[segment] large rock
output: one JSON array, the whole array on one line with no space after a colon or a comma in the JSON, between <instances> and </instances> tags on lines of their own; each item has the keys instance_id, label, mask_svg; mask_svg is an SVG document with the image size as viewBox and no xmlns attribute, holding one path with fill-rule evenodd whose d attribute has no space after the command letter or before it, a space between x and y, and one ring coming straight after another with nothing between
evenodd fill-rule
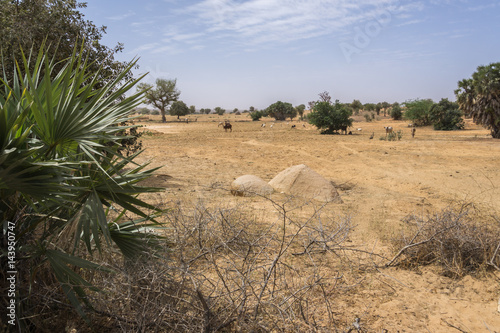
<instances>
[{"instance_id":1,"label":"large rock","mask_svg":"<svg viewBox=\"0 0 500 333\"><path fill-rule=\"evenodd\" d=\"M331 182L327 180L322 176L304 164L293 166L283 171L273 178L269 183L276 191L309 199L313 199L324 202L332 202L341 203L342 201L337 191Z\"/></svg>"},{"instance_id":2,"label":"large rock","mask_svg":"<svg viewBox=\"0 0 500 333\"><path fill-rule=\"evenodd\" d=\"M261 195L265 196L270 194L273 192L273 188L267 183L259 177L252 175L244 175L234 180L231 185L231 194L239 196L246 196Z\"/></svg>"}]
</instances>

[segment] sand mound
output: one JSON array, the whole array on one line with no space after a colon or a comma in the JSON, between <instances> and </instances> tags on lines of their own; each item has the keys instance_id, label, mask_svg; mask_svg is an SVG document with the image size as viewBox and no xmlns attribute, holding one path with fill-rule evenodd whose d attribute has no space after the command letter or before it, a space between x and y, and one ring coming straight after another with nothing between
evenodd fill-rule
<instances>
[{"instance_id":1,"label":"sand mound","mask_svg":"<svg viewBox=\"0 0 500 333\"><path fill-rule=\"evenodd\" d=\"M322 176L304 164L293 166L283 171L273 178L269 183L276 191L284 193L325 202L332 202L341 203L342 201L337 191L331 182L327 180Z\"/></svg>"},{"instance_id":2,"label":"sand mound","mask_svg":"<svg viewBox=\"0 0 500 333\"><path fill-rule=\"evenodd\" d=\"M234 180L231 185L231 192L233 195L242 196L264 195L268 195L273 192L273 188L267 183L259 177L252 175L244 175Z\"/></svg>"}]
</instances>

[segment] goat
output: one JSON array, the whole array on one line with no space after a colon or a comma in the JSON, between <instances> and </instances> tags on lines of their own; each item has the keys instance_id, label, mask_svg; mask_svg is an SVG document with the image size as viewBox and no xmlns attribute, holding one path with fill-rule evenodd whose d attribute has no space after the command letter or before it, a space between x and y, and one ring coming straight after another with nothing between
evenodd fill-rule
<instances>
[{"instance_id":1,"label":"goat","mask_svg":"<svg viewBox=\"0 0 500 333\"><path fill-rule=\"evenodd\" d=\"M374 138L374 131L371 136L369 138L370 140Z\"/></svg>"},{"instance_id":2,"label":"goat","mask_svg":"<svg viewBox=\"0 0 500 333\"><path fill-rule=\"evenodd\" d=\"M292 129L296 128L296 125L292 125L291 127Z\"/></svg>"},{"instance_id":3,"label":"goat","mask_svg":"<svg viewBox=\"0 0 500 333\"><path fill-rule=\"evenodd\" d=\"M389 126L390 127L384 127L386 131L386 136L390 133L394 132L393 131L393 128Z\"/></svg>"},{"instance_id":4,"label":"goat","mask_svg":"<svg viewBox=\"0 0 500 333\"><path fill-rule=\"evenodd\" d=\"M416 130L416 128L414 127L412 127L411 132L412 138L414 138Z\"/></svg>"},{"instance_id":5,"label":"goat","mask_svg":"<svg viewBox=\"0 0 500 333\"><path fill-rule=\"evenodd\" d=\"M362 128L357 128L357 131L362 131Z\"/></svg>"},{"instance_id":6,"label":"goat","mask_svg":"<svg viewBox=\"0 0 500 333\"><path fill-rule=\"evenodd\" d=\"M266 127L266 124L264 122L261 126L262 128Z\"/></svg>"}]
</instances>

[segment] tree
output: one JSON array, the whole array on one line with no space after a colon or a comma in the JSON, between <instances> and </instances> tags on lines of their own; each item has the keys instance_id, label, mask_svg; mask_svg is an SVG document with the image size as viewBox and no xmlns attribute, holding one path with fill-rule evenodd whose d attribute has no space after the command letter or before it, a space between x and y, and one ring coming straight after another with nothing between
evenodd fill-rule
<instances>
[{"instance_id":1,"label":"tree","mask_svg":"<svg viewBox=\"0 0 500 333\"><path fill-rule=\"evenodd\" d=\"M3 56L2 61L7 80L12 80L15 67L14 59L21 60L21 49L28 53L32 49L36 52L44 47L47 54L54 62L54 70L50 77L54 77L66 62L62 61L72 56L75 45L81 45L83 56L88 58L89 62L86 67L88 71L93 73L99 80L98 88L110 82L123 73L128 64L114 60L114 55L123 50L123 44L119 43L114 47L110 48L101 44L101 40L106 32L106 26L97 27L90 21L84 19L84 15L78 9L86 7L86 3L73 0L32 0L16 1L0 0L0 45ZM128 70L123 80L132 79L132 72ZM30 71L34 70L34 63L30 62Z\"/></svg>"},{"instance_id":2,"label":"tree","mask_svg":"<svg viewBox=\"0 0 500 333\"><path fill-rule=\"evenodd\" d=\"M364 108L363 107L362 103L358 100L355 99L350 105L356 115L359 114L360 109Z\"/></svg>"},{"instance_id":3,"label":"tree","mask_svg":"<svg viewBox=\"0 0 500 333\"><path fill-rule=\"evenodd\" d=\"M150 104L157 108L161 112L162 118L162 122L166 123L166 110L171 103L177 101L178 98L181 92L176 89L176 79L170 80L158 78L156 81L156 89L151 85L146 83L142 83L138 85L137 90L145 93L144 101L146 104Z\"/></svg>"},{"instance_id":4,"label":"tree","mask_svg":"<svg viewBox=\"0 0 500 333\"><path fill-rule=\"evenodd\" d=\"M366 103L365 105L364 103L363 109L367 111L375 111L376 107L377 106L373 103Z\"/></svg>"},{"instance_id":5,"label":"tree","mask_svg":"<svg viewBox=\"0 0 500 333\"><path fill-rule=\"evenodd\" d=\"M210 114L211 110L210 108L206 108L204 111L205 114Z\"/></svg>"},{"instance_id":6,"label":"tree","mask_svg":"<svg viewBox=\"0 0 500 333\"><path fill-rule=\"evenodd\" d=\"M399 103L397 102L395 102L392 106L391 113L391 117L395 120L401 120L402 118L402 109Z\"/></svg>"},{"instance_id":7,"label":"tree","mask_svg":"<svg viewBox=\"0 0 500 333\"><path fill-rule=\"evenodd\" d=\"M176 101L172 103L172 104L169 111L170 115L177 116L177 119L179 119L181 115L182 116L189 114L189 109L186 104L182 101Z\"/></svg>"},{"instance_id":8,"label":"tree","mask_svg":"<svg viewBox=\"0 0 500 333\"><path fill-rule=\"evenodd\" d=\"M385 101L381 103L381 105L384 110L384 115L385 117L387 113L387 109L392 106L391 105L391 104Z\"/></svg>"},{"instance_id":9,"label":"tree","mask_svg":"<svg viewBox=\"0 0 500 333\"><path fill-rule=\"evenodd\" d=\"M380 112L382 108L382 104L380 102L375 105L375 110L377 115L380 115Z\"/></svg>"},{"instance_id":10,"label":"tree","mask_svg":"<svg viewBox=\"0 0 500 333\"><path fill-rule=\"evenodd\" d=\"M429 119L433 125L435 130L456 130L463 129L465 124L462 117L463 115L459 109L458 104L454 102L451 102L446 98L435 104L431 108L429 112Z\"/></svg>"},{"instance_id":11,"label":"tree","mask_svg":"<svg viewBox=\"0 0 500 333\"><path fill-rule=\"evenodd\" d=\"M143 91L127 96L138 80L125 80L134 65L135 60L112 82L100 83L98 74L91 74L88 64L76 51L55 74L56 62L50 61L52 54L34 53L32 63L22 56L18 61L18 75L8 78L5 70L0 84L0 206L0 223L5 227L10 226L16 230L16 257L19 276L30 277L18 281L16 293L20 303L16 305L23 310L23 320L27 321L38 314L30 312L36 302L41 302L37 295L45 294L50 287L51 298L62 292L83 317L82 302L89 305L86 290L98 290L84 278L92 276L97 270L106 270L95 261L116 245L126 258L135 258L145 251L152 251L159 237L143 229L156 224L155 218L161 211L141 199L141 194L161 190L139 185L141 181L151 176L156 169L147 170L135 161L140 151L125 158L120 154L118 142L123 138L118 135L125 128L120 125L141 102ZM2 268L6 268L7 252L3 250L0 256Z\"/></svg>"},{"instance_id":12,"label":"tree","mask_svg":"<svg viewBox=\"0 0 500 333\"><path fill-rule=\"evenodd\" d=\"M458 83L458 88L455 92L460 109L468 116L473 118L474 123L479 124L490 130L493 138L500 139L500 61L486 66L479 66L476 72L472 74L472 78L463 80Z\"/></svg>"},{"instance_id":13,"label":"tree","mask_svg":"<svg viewBox=\"0 0 500 333\"><path fill-rule=\"evenodd\" d=\"M239 111L238 108L234 108L232 112L233 113L237 113Z\"/></svg>"},{"instance_id":14,"label":"tree","mask_svg":"<svg viewBox=\"0 0 500 333\"><path fill-rule=\"evenodd\" d=\"M262 111L257 111L259 110L252 112L250 114L251 119L252 117L252 121L256 121L260 120L261 117L265 116L265 113Z\"/></svg>"},{"instance_id":15,"label":"tree","mask_svg":"<svg viewBox=\"0 0 500 333\"><path fill-rule=\"evenodd\" d=\"M431 124L429 117L429 113L430 109L434 103L431 99L417 99L415 100L407 101L404 103L406 110L404 116L407 119L412 121L415 126L426 126Z\"/></svg>"},{"instance_id":16,"label":"tree","mask_svg":"<svg viewBox=\"0 0 500 333\"><path fill-rule=\"evenodd\" d=\"M279 101L269 106L266 110L267 114L277 120L285 120L288 116L291 119L297 115L297 112L293 107L291 103L283 102Z\"/></svg>"},{"instance_id":17,"label":"tree","mask_svg":"<svg viewBox=\"0 0 500 333\"><path fill-rule=\"evenodd\" d=\"M331 97L327 91L325 91L319 94L320 98L320 101L326 102L331 104Z\"/></svg>"},{"instance_id":18,"label":"tree","mask_svg":"<svg viewBox=\"0 0 500 333\"><path fill-rule=\"evenodd\" d=\"M303 117L306 106L303 104L301 104L295 107L295 108L300 117L301 120L303 120Z\"/></svg>"},{"instance_id":19,"label":"tree","mask_svg":"<svg viewBox=\"0 0 500 333\"><path fill-rule=\"evenodd\" d=\"M256 109L252 106L249 107L249 112L254 112L255 110Z\"/></svg>"},{"instance_id":20,"label":"tree","mask_svg":"<svg viewBox=\"0 0 500 333\"><path fill-rule=\"evenodd\" d=\"M317 102L312 112L308 116L310 123L314 125L319 129L325 129L320 133L325 134L332 134L348 127L352 126L353 119L349 117L352 115L352 110L336 100L335 105L325 101Z\"/></svg>"},{"instance_id":21,"label":"tree","mask_svg":"<svg viewBox=\"0 0 500 333\"><path fill-rule=\"evenodd\" d=\"M196 111L196 109L194 105L191 105L189 108L189 112L190 114L194 114Z\"/></svg>"},{"instance_id":22,"label":"tree","mask_svg":"<svg viewBox=\"0 0 500 333\"><path fill-rule=\"evenodd\" d=\"M224 114L226 111L226 110L220 107L215 107L214 111L220 116Z\"/></svg>"}]
</instances>

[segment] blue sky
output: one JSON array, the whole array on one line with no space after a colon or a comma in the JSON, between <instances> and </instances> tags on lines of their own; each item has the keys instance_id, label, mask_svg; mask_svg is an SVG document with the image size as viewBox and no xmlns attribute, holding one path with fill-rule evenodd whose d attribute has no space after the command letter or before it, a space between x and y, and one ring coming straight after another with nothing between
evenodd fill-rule
<instances>
[{"instance_id":1,"label":"blue sky","mask_svg":"<svg viewBox=\"0 0 500 333\"><path fill-rule=\"evenodd\" d=\"M459 80L470 77L478 66L500 61L500 1L444 0L308 0L145 0L141 1L87 0L87 8L81 10L86 18L98 26L105 25L108 29L102 43L112 48L118 42L124 43L125 49L116 59L128 61L135 57L140 57L137 74L148 72L145 82L153 83L157 78L176 79L182 101L199 109L220 106L229 110L235 109L264 108L279 100L297 105L318 99L319 92L328 91L333 98L346 103L358 98L362 103L392 102L420 98L431 98L435 101L445 98L455 99L453 92Z\"/></svg>"}]
</instances>

